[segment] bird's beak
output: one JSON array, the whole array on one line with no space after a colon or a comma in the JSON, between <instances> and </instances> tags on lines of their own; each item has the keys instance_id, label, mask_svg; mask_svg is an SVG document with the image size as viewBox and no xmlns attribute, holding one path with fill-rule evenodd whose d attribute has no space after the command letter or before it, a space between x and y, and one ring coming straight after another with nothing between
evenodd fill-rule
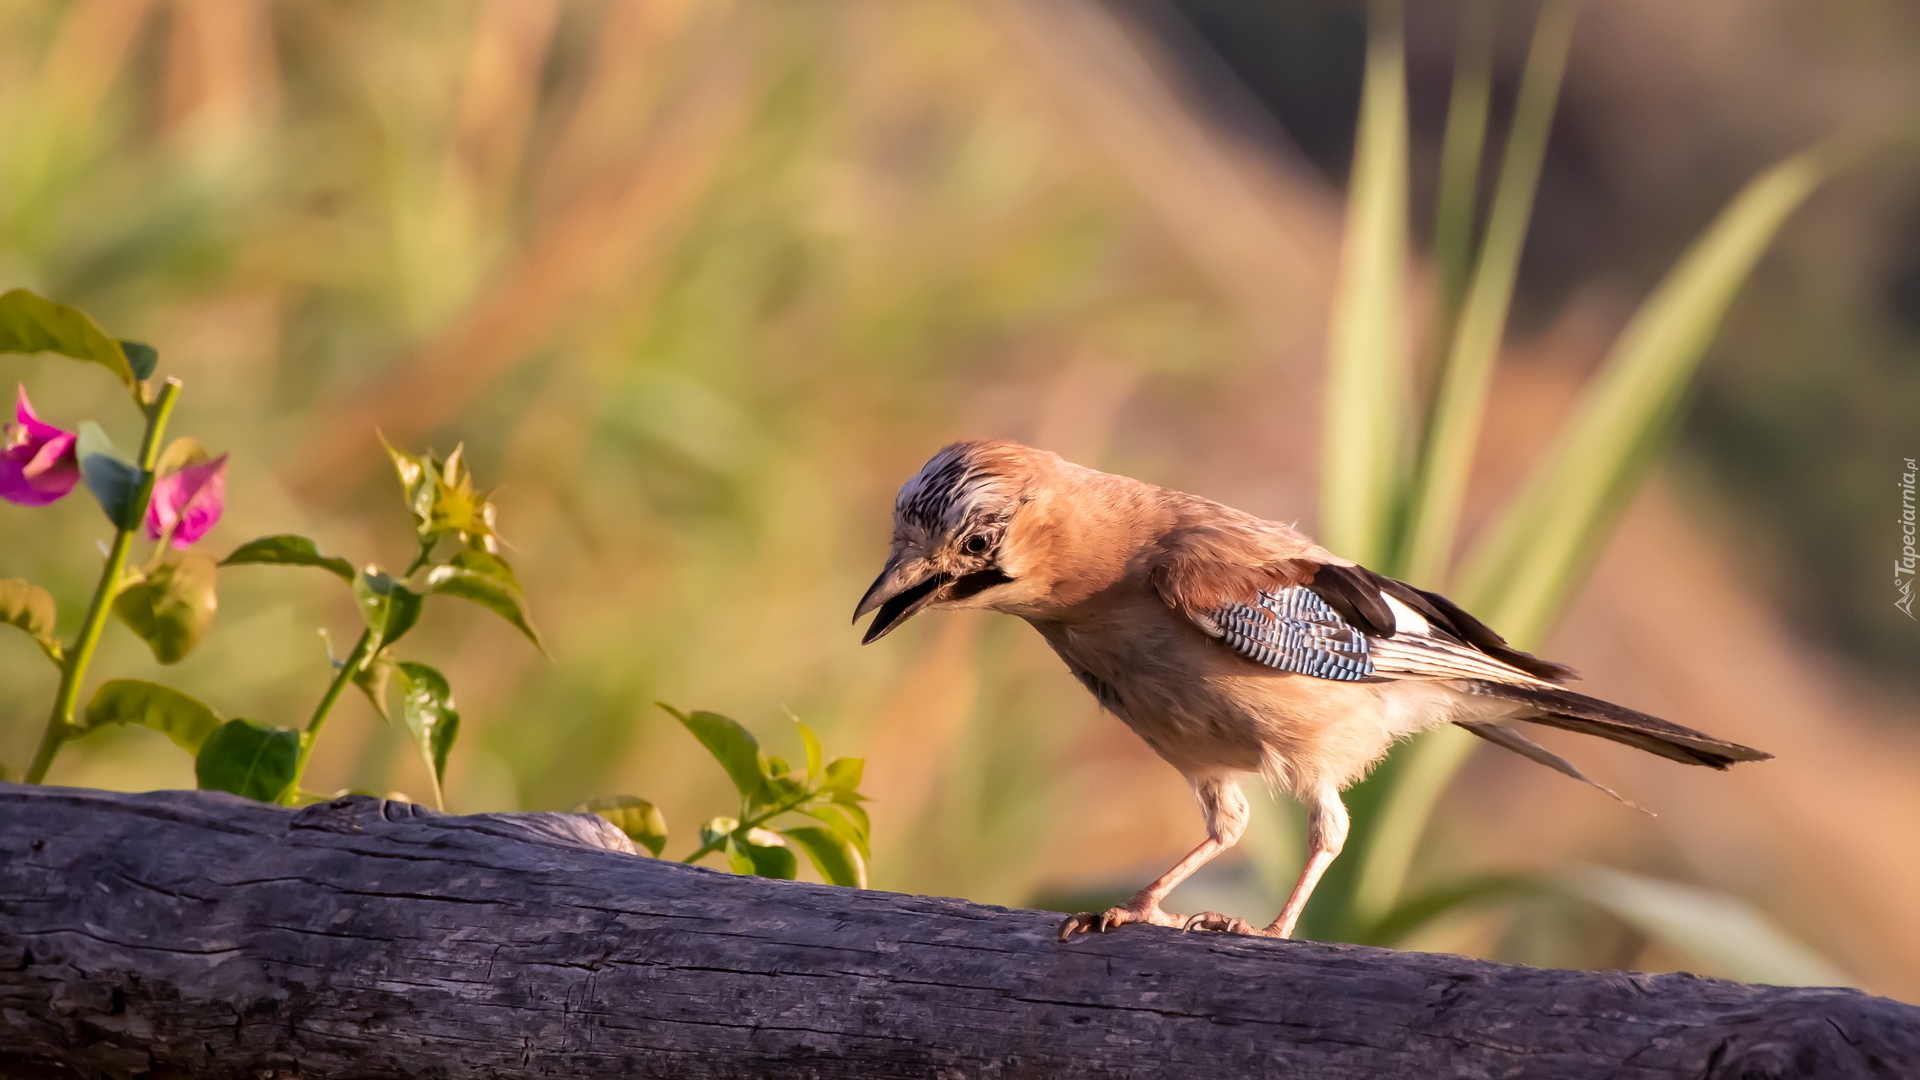
<instances>
[{"instance_id":1,"label":"bird's beak","mask_svg":"<svg viewBox=\"0 0 1920 1080\"><path fill-rule=\"evenodd\" d=\"M937 571L921 556L897 549L856 607L854 621L878 608L878 613L862 639L863 645L875 641L933 601L936 595L949 581L948 575Z\"/></svg>"}]
</instances>

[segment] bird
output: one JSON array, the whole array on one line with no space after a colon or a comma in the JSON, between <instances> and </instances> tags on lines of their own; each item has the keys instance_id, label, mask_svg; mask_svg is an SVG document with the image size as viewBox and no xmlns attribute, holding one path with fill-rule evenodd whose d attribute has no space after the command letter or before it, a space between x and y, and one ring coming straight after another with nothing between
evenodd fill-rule
<instances>
[{"instance_id":1,"label":"bird","mask_svg":"<svg viewBox=\"0 0 1920 1080\"><path fill-rule=\"evenodd\" d=\"M854 622L873 612L861 643L876 642L925 609L986 609L1019 617L1032 626L1098 702L1183 775L1198 801L1207 837L1120 906L1066 918L1060 938L1134 924L1290 938L1315 887L1344 846L1351 822L1339 793L1364 775L1400 739L1448 723L1620 798L1526 735L1522 725L1552 727L1620 742L1678 762L1721 770L1772 755L1566 688L1573 669L1523 652L1453 601L1341 558L1294 528L1194 495L1072 463L1053 453L1005 440L971 440L944 446L898 489L889 556L855 609ZM1186 918L1162 909L1170 890L1241 839L1250 811L1240 781L1253 775L1304 804L1308 820L1308 854L1283 908L1265 928L1210 910Z\"/></svg>"}]
</instances>

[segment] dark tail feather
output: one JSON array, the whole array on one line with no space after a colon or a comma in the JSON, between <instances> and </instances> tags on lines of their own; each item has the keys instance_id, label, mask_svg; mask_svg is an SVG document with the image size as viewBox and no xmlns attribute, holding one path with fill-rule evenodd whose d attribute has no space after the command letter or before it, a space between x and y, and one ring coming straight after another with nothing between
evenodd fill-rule
<instances>
[{"instance_id":1,"label":"dark tail feather","mask_svg":"<svg viewBox=\"0 0 1920 1080\"><path fill-rule=\"evenodd\" d=\"M1576 766L1504 724L1459 719L1456 724L1478 736L1597 789L1631 808L1652 816L1657 816L1610 788L1588 777Z\"/></svg>"},{"instance_id":2,"label":"dark tail feather","mask_svg":"<svg viewBox=\"0 0 1920 1080\"><path fill-rule=\"evenodd\" d=\"M1471 692L1516 702L1531 707L1513 718L1605 738L1687 764L1701 765L1723 770L1733 763L1771 759L1771 754L1714 737L1635 710L1565 689L1514 685L1476 679L1462 684Z\"/></svg>"}]
</instances>

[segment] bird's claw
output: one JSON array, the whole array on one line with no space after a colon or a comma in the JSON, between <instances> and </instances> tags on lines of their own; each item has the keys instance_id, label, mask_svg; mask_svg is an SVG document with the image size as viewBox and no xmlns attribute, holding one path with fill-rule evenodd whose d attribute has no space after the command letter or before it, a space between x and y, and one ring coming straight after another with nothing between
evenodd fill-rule
<instances>
[{"instance_id":1,"label":"bird's claw","mask_svg":"<svg viewBox=\"0 0 1920 1080\"><path fill-rule=\"evenodd\" d=\"M1174 927L1182 925L1182 917L1166 913L1157 907L1130 904L1109 908L1097 914L1086 912L1077 913L1064 920L1060 932L1060 941L1067 941L1077 934L1095 932L1103 934L1123 925L1138 923Z\"/></svg>"},{"instance_id":2,"label":"bird's claw","mask_svg":"<svg viewBox=\"0 0 1920 1080\"><path fill-rule=\"evenodd\" d=\"M1216 912L1206 911L1192 916L1185 920L1182 928L1184 932L1199 930L1234 933L1251 935L1257 933L1254 927L1242 918L1226 916Z\"/></svg>"}]
</instances>

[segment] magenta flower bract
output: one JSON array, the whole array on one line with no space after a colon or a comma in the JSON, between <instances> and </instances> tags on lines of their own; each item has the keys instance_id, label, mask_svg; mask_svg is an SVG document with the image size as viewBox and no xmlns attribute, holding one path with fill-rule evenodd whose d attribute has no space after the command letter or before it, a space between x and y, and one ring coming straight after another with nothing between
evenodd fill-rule
<instances>
[{"instance_id":1,"label":"magenta flower bract","mask_svg":"<svg viewBox=\"0 0 1920 1080\"><path fill-rule=\"evenodd\" d=\"M45 505L66 496L79 481L81 476L75 447L77 435L43 423L34 413L24 387L19 386L14 425L7 427L0 442L0 499L27 506Z\"/></svg>"},{"instance_id":2,"label":"magenta flower bract","mask_svg":"<svg viewBox=\"0 0 1920 1080\"><path fill-rule=\"evenodd\" d=\"M211 461L183 468L156 483L145 519L146 534L149 540L157 540L172 529L171 546L183 550L198 540L218 521L224 510L224 482L228 455L223 454Z\"/></svg>"}]
</instances>

